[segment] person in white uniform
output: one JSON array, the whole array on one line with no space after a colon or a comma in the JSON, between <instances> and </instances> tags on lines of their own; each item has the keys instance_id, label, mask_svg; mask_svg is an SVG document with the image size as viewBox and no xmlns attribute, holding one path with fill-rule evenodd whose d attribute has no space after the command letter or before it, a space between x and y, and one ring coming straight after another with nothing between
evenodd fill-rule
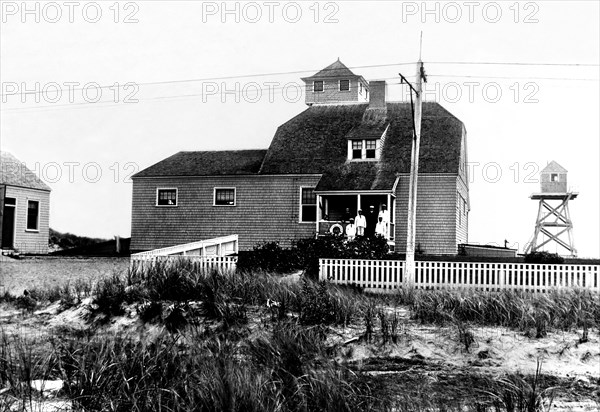
<instances>
[{"instance_id":1,"label":"person in white uniform","mask_svg":"<svg viewBox=\"0 0 600 412\"><path fill-rule=\"evenodd\" d=\"M378 221L375 228L375 234L383 237L387 239L387 224L382 220L384 219L380 216L379 215L378 220Z\"/></svg>"},{"instance_id":2,"label":"person in white uniform","mask_svg":"<svg viewBox=\"0 0 600 412\"><path fill-rule=\"evenodd\" d=\"M382 220L386 227L385 230L385 237L387 238L389 234L390 225L390 213L388 209L387 211L387 207L386 204L382 204L381 209L378 215L379 218L382 218Z\"/></svg>"},{"instance_id":3,"label":"person in white uniform","mask_svg":"<svg viewBox=\"0 0 600 412\"><path fill-rule=\"evenodd\" d=\"M357 215L355 219L356 231L356 236L364 236L364 232L367 224L366 219L366 217L362 214L362 210L360 208Z\"/></svg>"},{"instance_id":4,"label":"person in white uniform","mask_svg":"<svg viewBox=\"0 0 600 412\"><path fill-rule=\"evenodd\" d=\"M345 230L347 238L350 241L354 240L355 237L357 232L357 228L355 224L354 223L354 219L350 218Z\"/></svg>"}]
</instances>

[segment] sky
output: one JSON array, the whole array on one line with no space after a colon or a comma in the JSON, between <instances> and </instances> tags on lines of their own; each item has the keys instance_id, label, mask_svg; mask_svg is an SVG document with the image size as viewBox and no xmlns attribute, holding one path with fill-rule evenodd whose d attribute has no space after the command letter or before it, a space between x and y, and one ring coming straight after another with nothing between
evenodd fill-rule
<instances>
[{"instance_id":1,"label":"sky","mask_svg":"<svg viewBox=\"0 0 600 412\"><path fill-rule=\"evenodd\" d=\"M469 242L513 246L521 251L533 234L538 204L528 197L539 190L539 172L552 159L568 170L568 186L580 195L570 203L576 249L581 257L600 257L599 80L600 46L599 1L418 2L406 1L259 1L255 2L169 1L76 1L70 2L0 1L0 149L11 152L52 188L50 226L55 230L96 237L129 236L131 221L131 175L179 151L267 148L278 126L305 109L300 78L313 74L338 59L368 80L387 80L389 101L407 101L407 87L400 84L399 72L413 82L420 53L429 79L424 90L424 100L437 101L464 122L467 130L470 183ZM552 245L548 251L563 253Z\"/></svg>"}]
</instances>

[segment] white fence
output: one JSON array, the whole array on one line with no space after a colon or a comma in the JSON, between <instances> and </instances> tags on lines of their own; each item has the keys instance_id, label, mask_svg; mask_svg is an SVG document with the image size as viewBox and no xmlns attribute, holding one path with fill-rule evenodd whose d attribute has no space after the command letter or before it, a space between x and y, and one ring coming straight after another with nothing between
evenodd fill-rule
<instances>
[{"instance_id":1,"label":"white fence","mask_svg":"<svg viewBox=\"0 0 600 412\"><path fill-rule=\"evenodd\" d=\"M501 263L415 261L415 279L406 279L404 275L404 262L389 260L331 259L320 259L320 280L329 280L333 283L358 286L372 291L389 291L411 284L416 288L427 289L467 288L488 291L511 290L519 290L531 292L543 292L564 288L584 288L600 294L600 265Z\"/></svg>"},{"instance_id":2,"label":"white fence","mask_svg":"<svg viewBox=\"0 0 600 412\"><path fill-rule=\"evenodd\" d=\"M211 257L206 257L194 255L169 255L167 256L152 256L151 258L137 259L132 259L130 267L133 270L141 270L150 268L154 266L161 265L165 266L189 263L193 265L195 269L206 270L218 269L227 271L236 269L237 263L237 257L233 256Z\"/></svg>"},{"instance_id":3,"label":"white fence","mask_svg":"<svg viewBox=\"0 0 600 412\"><path fill-rule=\"evenodd\" d=\"M205 257L224 256L238 253L238 234L220 237L183 244L132 254L131 261L150 260L157 256L198 256Z\"/></svg>"}]
</instances>

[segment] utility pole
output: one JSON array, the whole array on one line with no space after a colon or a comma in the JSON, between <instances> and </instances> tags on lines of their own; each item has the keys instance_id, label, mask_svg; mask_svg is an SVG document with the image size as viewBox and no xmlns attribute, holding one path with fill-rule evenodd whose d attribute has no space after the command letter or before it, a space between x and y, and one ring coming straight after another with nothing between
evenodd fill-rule
<instances>
[{"instance_id":1,"label":"utility pole","mask_svg":"<svg viewBox=\"0 0 600 412\"><path fill-rule=\"evenodd\" d=\"M422 42L422 32L421 34L419 60L417 64L416 83L415 88L410 84L402 74L400 74L402 82L406 82L411 90L411 106L413 121L413 137L411 157L411 164L409 190L407 229L406 257L404 275L404 282L406 286L411 287L414 285L415 275L415 242L416 222L417 200L418 173L422 112L422 81L426 81L425 72L421 58ZM416 102L414 105L412 95L414 91L416 98Z\"/></svg>"}]
</instances>

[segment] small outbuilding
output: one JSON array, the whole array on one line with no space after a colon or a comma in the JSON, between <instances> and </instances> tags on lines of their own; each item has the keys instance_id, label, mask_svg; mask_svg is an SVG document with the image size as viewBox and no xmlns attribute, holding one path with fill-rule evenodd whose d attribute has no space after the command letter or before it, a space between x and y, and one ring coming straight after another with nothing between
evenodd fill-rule
<instances>
[{"instance_id":1,"label":"small outbuilding","mask_svg":"<svg viewBox=\"0 0 600 412\"><path fill-rule=\"evenodd\" d=\"M0 152L0 243L3 253L48 254L49 227L49 201L51 189L20 161L8 152Z\"/></svg>"}]
</instances>

